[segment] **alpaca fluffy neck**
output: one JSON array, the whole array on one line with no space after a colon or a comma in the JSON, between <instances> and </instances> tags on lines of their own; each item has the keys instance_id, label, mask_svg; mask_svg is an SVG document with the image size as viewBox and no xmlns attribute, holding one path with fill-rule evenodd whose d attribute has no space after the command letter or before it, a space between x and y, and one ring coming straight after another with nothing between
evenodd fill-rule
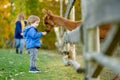
<instances>
[{"instance_id":1,"label":"alpaca fluffy neck","mask_svg":"<svg viewBox=\"0 0 120 80\"><path fill-rule=\"evenodd\" d=\"M72 30L79 26L81 23L81 21L74 21L66 19L62 17L56 15L52 15L53 18L52 18L55 24L62 26L67 29L71 31Z\"/></svg>"}]
</instances>

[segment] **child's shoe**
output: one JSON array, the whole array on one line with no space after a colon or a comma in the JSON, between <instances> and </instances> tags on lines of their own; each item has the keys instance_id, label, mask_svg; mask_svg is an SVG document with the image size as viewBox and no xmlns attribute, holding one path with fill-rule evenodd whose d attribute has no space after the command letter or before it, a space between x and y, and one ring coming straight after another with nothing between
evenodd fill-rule
<instances>
[{"instance_id":1,"label":"child's shoe","mask_svg":"<svg viewBox=\"0 0 120 80\"><path fill-rule=\"evenodd\" d=\"M36 68L35 67L36 71L42 72Z\"/></svg>"},{"instance_id":2,"label":"child's shoe","mask_svg":"<svg viewBox=\"0 0 120 80\"><path fill-rule=\"evenodd\" d=\"M17 55L19 53L17 48L16 51Z\"/></svg>"},{"instance_id":3,"label":"child's shoe","mask_svg":"<svg viewBox=\"0 0 120 80\"><path fill-rule=\"evenodd\" d=\"M36 73L41 72L41 71L35 68L30 68L29 72L32 73Z\"/></svg>"},{"instance_id":4,"label":"child's shoe","mask_svg":"<svg viewBox=\"0 0 120 80\"><path fill-rule=\"evenodd\" d=\"M20 54L22 54L22 51L20 51Z\"/></svg>"}]
</instances>

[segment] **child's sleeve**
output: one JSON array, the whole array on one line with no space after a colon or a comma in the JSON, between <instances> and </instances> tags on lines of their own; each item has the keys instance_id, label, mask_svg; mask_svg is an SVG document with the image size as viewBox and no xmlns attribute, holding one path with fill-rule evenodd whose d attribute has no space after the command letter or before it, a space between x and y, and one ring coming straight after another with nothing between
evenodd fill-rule
<instances>
[{"instance_id":1,"label":"child's sleeve","mask_svg":"<svg viewBox=\"0 0 120 80\"><path fill-rule=\"evenodd\" d=\"M29 36L32 38L39 38L43 36L42 32L38 32L34 29L32 27L29 31Z\"/></svg>"}]
</instances>

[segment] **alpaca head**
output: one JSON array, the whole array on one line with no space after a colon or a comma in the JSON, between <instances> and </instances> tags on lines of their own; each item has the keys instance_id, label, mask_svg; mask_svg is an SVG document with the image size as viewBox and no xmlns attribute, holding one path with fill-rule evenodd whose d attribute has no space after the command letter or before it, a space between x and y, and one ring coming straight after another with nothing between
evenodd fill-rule
<instances>
[{"instance_id":1,"label":"alpaca head","mask_svg":"<svg viewBox=\"0 0 120 80\"><path fill-rule=\"evenodd\" d=\"M51 31L51 30L55 25L54 20L53 22L52 15L53 15L51 11L47 10L43 10L41 11L45 14L43 19L44 23L43 24L45 25L46 29L47 32Z\"/></svg>"}]
</instances>

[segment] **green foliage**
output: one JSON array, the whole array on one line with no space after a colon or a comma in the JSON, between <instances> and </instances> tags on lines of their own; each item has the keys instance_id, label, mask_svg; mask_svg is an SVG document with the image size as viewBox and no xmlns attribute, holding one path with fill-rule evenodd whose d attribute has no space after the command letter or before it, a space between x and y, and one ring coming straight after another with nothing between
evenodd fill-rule
<instances>
[{"instance_id":1,"label":"green foliage","mask_svg":"<svg viewBox=\"0 0 120 80\"><path fill-rule=\"evenodd\" d=\"M77 20L81 20L81 6L80 2L81 4L80 0L76 0L74 7L75 5L75 19Z\"/></svg>"},{"instance_id":2,"label":"green foliage","mask_svg":"<svg viewBox=\"0 0 120 80\"><path fill-rule=\"evenodd\" d=\"M25 7L26 15L38 15L39 6L38 8L38 6L39 0L26 0L25 3L26 9Z\"/></svg>"}]
</instances>

